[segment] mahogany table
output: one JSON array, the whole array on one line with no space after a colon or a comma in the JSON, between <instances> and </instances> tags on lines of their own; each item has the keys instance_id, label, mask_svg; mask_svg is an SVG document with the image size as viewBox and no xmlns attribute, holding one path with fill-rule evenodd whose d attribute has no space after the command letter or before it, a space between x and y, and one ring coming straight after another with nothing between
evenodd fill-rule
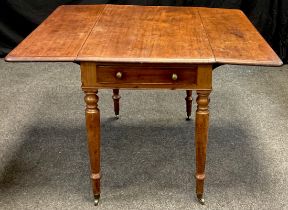
<instances>
[{"instance_id":1,"label":"mahogany table","mask_svg":"<svg viewBox=\"0 0 288 210\"><path fill-rule=\"evenodd\" d=\"M115 114L119 115L119 89L123 88L136 89L182 89L187 91L186 103L187 107L187 118L191 116L192 90L196 90L198 96L195 125L196 169L196 194L199 201L204 204L203 196L205 173L206 149L208 137L209 103L209 95L212 89L212 70L215 65L224 64L238 64L280 66L282 62L240 10L181 7L154 7L114 5L85 5L77 6L71 5L58 7L42 24L23 41L6 57L6 61L69 61L79 63L81 67L81 74L82 88L85 93L86 111L86 121L93 191L95 199L95 206L99 203L100 193L100 113L98 106L98 89L108 88L113 90L113 96L115 108Z\"/></svg>"}]
</instances>

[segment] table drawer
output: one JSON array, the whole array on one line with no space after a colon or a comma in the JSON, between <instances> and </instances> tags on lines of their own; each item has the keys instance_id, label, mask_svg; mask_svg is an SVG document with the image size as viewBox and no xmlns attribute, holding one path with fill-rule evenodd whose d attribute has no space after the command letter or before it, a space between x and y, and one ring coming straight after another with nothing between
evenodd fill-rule
<instances>
[{"instance_id":1,"label":"table drawer","mask_svg":"<svg viewBox=\"0 0 288 210\"><path fill-rule=\"evenodd\" d=\"M188 68L180 68L158 67L138 67L132 66L134 67L124 66L97 66L96 76L97 82L102 84L107 83L111 83L115 84L115 83L138 84L196 84L197 78L197 66L193 66Z\"/></svg>"}]
</instances>

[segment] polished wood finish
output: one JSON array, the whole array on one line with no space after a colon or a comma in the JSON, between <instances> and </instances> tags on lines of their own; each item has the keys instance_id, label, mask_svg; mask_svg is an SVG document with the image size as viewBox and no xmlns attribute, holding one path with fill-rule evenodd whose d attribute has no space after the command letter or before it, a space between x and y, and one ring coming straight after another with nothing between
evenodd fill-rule
<instances>
[{"instance_id":1,"label":"polished wood finish","mask_svg":"<svg viewBox=\"0 0 288 210\"><path fill-rule=\"evenodd\" d=\"M208 105L210 100L209 99L209 95L211 91L212 90L197 90L197 95L198 95L196 100L197 104L196 116L195 125L195 137L196 159L196 172L195 176L196 180L196 192L197 198L201 200L203 199L204 189L205 170L206 156L206 151L208 138L209 116L209 112Z\"/></svg>"},{"instance_id":2,"label":"polished wood finish","mask_svg":"<svg viewBox=\"0 0 288 210\"><path fill-rule=\"evenodd\" d=\"M107 5L98 21L78 55L77 60L80 61L138 62L179 63L211 63L215 60L202 24L197 8L181 7L148 7L125 5Z\"/></svg>"},{"instance_id":3,"label":"polished wood finish","mask_svg":"<svg viewBox=\"0 0 288 210\"><path fill-rule=\"evenodd\" d=\"M196 193L200 202L204 203L203 198L205 173L206 151L208 138L209 116L209 95L212 89L212 67L224 63L280 66L282 62L247 19L243 13L238 10L179 7L152 7L117 5L94 5L92 6L61 6L15 49L6 57L6 61L72 61L80 63L82 88L85 94L86 112L86 122L93 191L95 198L95 204L98 204L100 193L100 112L98 108L98 89L113 88L113 95L115 114L119 114L119 88L142 89L182 89L187 91L186 102L187 116L191 116L192 90L196 90L198 96L195 125L196 169Z\"/></svg>"},{"instance_id":4,"label":"polished wood finish","mask_svg":"<svg viewBox=\"0 0 288 210\"><path fill-rule=\"evenodd\" d=\"M229 9L220 9L198 8L204 27L213 51L216 63L235 64L265 65L277 66L282 64L282 62L276 54L257 31L242 11Z\"/></svg>"},{"instance_id":5,"label":"polished wood finish","mask_svg":"<svg viewBox=\"0 0 288 210\"><path fill-rule=\"evenodd\" d=\"M112 63L107 64L107 68L102 65L104 64L98 64L94 62L81 62L81 66L85 66L86 71L82 71L82 85L98 89L109 88L113 89L126 88L157 89L158 88L163 89L212 89L212 66L208 64L190 65L190 68L185 65L169 65L137 64L138 63L133 64L113 63L113 67L111 69ZM123 75L123 79L118 79L116 75L119 69L122 69ZM179 80L174 81L171 77L175 71L179 76ZM150 72L149 68L153 69Z\"/></svg>"},{"instance_id":6,"label":"polished wood finish","mask_svg":"<svg viewBox=\"0 0 288 210\"><path fill-rule=\"evenodd\" d=\"M119 111L120 107L119 109L120 104L119 101L121 97L119 94L119 89L113 89L113 93L112 97L114 104L114 112L117 119L119 116Z\"/></svg>"},{"instance_id":7,"label":"polished wood finish","mask_svg":"<svg viewBox=\"0 0 288 210\"><path fill-rule=\"evenodd\" d=\"M191 73L189 80L183 79L177 85L182 84L177 89L184 89L187 90L186 105L187 105L187 115L191 117L192 91L187 89L191 88L197 91L198 96L197 101L198 107L196 113L196 129L195 133L196 157L196 187L197 197L202 199L204 190L204 175L206 153L208 125L208 97L212 87L212 65L204 64L194 65L189 69L186 64L185 66L179 64L175 65L166 66L162 64L160 65L144 64L146 65L139 64L107 63L106 67L103 63L87 62L81 62L81 74L82 88L86 93L103 88L114 87L112 97L114 101L115 113L117 116L119 113L119 87L138 89L145 87L146 88L158 88L165 89L173 87L177 88L172 82L176 82L170 77L168 80L167 73L171 76L172 71L178 74L181 79L181 73L186 72ZM95 126L97 131L100 129L100 121L90 122L94 125L87 124L87 126ZM121 76L116 76L118 72L122 72ZM133 74L130 78L127 74Z\"/></svg>"},{"instance_id":8,"label":"polished wood finish","mask_svg":"<svg viewBox=\"0 0 288 210\"><path fill-rule=\"evenodd\" d=\"M30 35L5 58L8 61L85 61L108 62L175 63L213 63L224 63L280 66L282 62L253 26L245 15L239 10L207 8L177 7L158 7L122 5L84 5L78 6L66 5L58 8Z\"/></svg>"},{"instance_id":9,"label":"polished wood finish","mask_svg":"<svg viewBox=\"0 0 288 210\"><path fill-rule=\"evenodd\" d=\"M100 195L100 177L101 179L100 170L100 112L98 108L98 101L97 90L91 90L87 91L83 91L85 92L85 96L86 110L85 109L86 117L86 126L87 132L88 146L89 156L90 158L91 176L93 191L94 196L97 197Z\"/></svg>"},{"instance_id":10,"label":"polished wood finish","mask_svg":"<svg viewBox=\"0 0 288 210\"><path fill-rule=\"evenodd\" d=\"M192 100L193 102L192 94L192 90L186 90L186 99L185 97L186 102L186 106L187 120L190 120L191 115L192 111Z\"/></svg>"},{"instance_id":11,"label":"polished wood finish","mask_svg":"<svg viewBox=\"0 0 288 210\"><path fill-rule=\"evenodd\" d=\"M194 89L211 90L212 88L212 70L213 66L212 65L208 65L202 64L204 65L199 64L198 66L197 73L197 87L195 88L191 88Z\"/></svg>"},{"instance_id":12,"label":"polished wood finish","mask_svg":"<svg viewBox=\"0 0 288 210\"><path fill-rule=\"evenodd\" d=\"M140 84L145 85L154 84L159 85L164 84L176 86L179 84L183 85L184 84L196 84L197 74L197 66L192 66L189 68L183 68L179 67L178 69L172 68L168 66L164 67L159 67L157 68L153 66L131 66L131 67L120 64L121 65L107 66L97 66L96 76L97 80L97 83L102 84L107 84L107 85L111 84L115 85L120 84L118 85L125 84ZM122 76L120 78L117 74Z\"/></svg>"},{"instance_id":13,"label":"polished wood finish","mask_svg":"<svg viewBox=\"0 0 288 210\"><path fill-rule=\"evenodd\" d=\"M5 59L8 61L75 61L78 53L88 36L104 7L104 5L92 6L83 5L79 6L71 5L67 5L63 6L60 6L34 31L12 51L9 54Z\"/></svg>"}]
</instances>

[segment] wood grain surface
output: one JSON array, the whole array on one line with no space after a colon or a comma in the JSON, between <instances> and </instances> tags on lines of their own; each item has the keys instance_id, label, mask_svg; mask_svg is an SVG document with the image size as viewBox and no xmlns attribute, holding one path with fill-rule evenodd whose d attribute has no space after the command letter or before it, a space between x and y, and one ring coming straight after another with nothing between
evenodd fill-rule
<instances>
[{"instance_id":1,"label":"wood grain surface","mask_svg":"<svg viewBox=\"0 0 288 210\"><path fill-rule=\"evenodd\" d=\"M178 7L159 7L120 5L88 5L74 6L70 5L60 7L15 49L6 57L6 61L84 61L107 62L164 63L221 63L280 66L282 62L241 11L237 10L206 8Z\"/></svg>"},{"instance_id":2,"label":"wood grain surface","mask_svg":"<svg viewBox=\"0 0 288 210\"><path fill-rule=\"evenodd\" d=\"M6 61L74 61L78 53L97 20L98 15L103 9L105 5L92 6L80 5L82 6L70 5L60 6L35 30L23 41L6 57Z\"/></svg>"},{"instance_id":3,"label":"wood grain surface","mask_svg":"<svg viewBox=\"0 0 288 210\"><path fill-rule=\"evenodd\" d=\"M179 84L177 83L186 84L196 84L197 74L197 66L192 67L188 68L183 68L179 66L178 68L158 67L159 68L146 66L144 67L131 67L122 65L124 66L97 66L97 82L103 84L107 83L114 84L130 83L139 84L137 83L146 84L156 83L159 84ZM171 79L173 74L178 76L175 80ZM121 78L117 78L116 75L117 73L121 73Z\"/></svg>"},{"instance_id":4,"label":"wood grain surface","mask_svg":"<svg viewBox=\"0 0 288 210\"><path fill-rule=\"evenodd\" d=\"M179 63L210 63L215 61L213 54L196 8L180 7L147 7L139 6L107 5L104 10L98 22L95 26L80 52L77 58L78 61L109 61L122 62Z\"/></svg>"},{"instance_id":5,"label":"wood grain surface","mask_svg":"<svg viewBox=\"0 0 288 210\"><path fill-rule=\"evenodd\" d=\"M199 13L203 22L203 24L207 34L217 63L243 64L260 65L273 65L277 66L282 64L282 62L276 54L257 31L242 11L238 10L203 8L198 8Z\"/></svg>"}]
</instances>

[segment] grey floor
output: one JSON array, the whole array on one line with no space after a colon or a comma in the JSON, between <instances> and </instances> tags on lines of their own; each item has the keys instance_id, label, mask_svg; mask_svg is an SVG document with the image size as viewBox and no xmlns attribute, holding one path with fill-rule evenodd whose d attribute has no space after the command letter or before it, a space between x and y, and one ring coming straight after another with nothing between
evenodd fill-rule
<instances>
[{"instance_id":1,"label":"grey floor","mask_svg":"<svg viewBox=\"0 0 288 210\"><path fill-rule=\"evenodd\" d=\"M194 120L185 121L185 91L137 91L125 90L121 91L121 116L119 120L114 119L111 95L111 90L104 90L99 92L102 127L102 194L100 206L94 207L92 203L86 140L83 95L81 90L79 68L76 64L62 63L6 63L0 59L0 209L163 209L288 209L288 66L277 68L265 67L222 66L214 71L214 90L211 96L211 114L207 160L206 205L202 206L197 203L194 196L195 185L193 175L195 170L194 145Z\"/></svg>"}]
</instances>

